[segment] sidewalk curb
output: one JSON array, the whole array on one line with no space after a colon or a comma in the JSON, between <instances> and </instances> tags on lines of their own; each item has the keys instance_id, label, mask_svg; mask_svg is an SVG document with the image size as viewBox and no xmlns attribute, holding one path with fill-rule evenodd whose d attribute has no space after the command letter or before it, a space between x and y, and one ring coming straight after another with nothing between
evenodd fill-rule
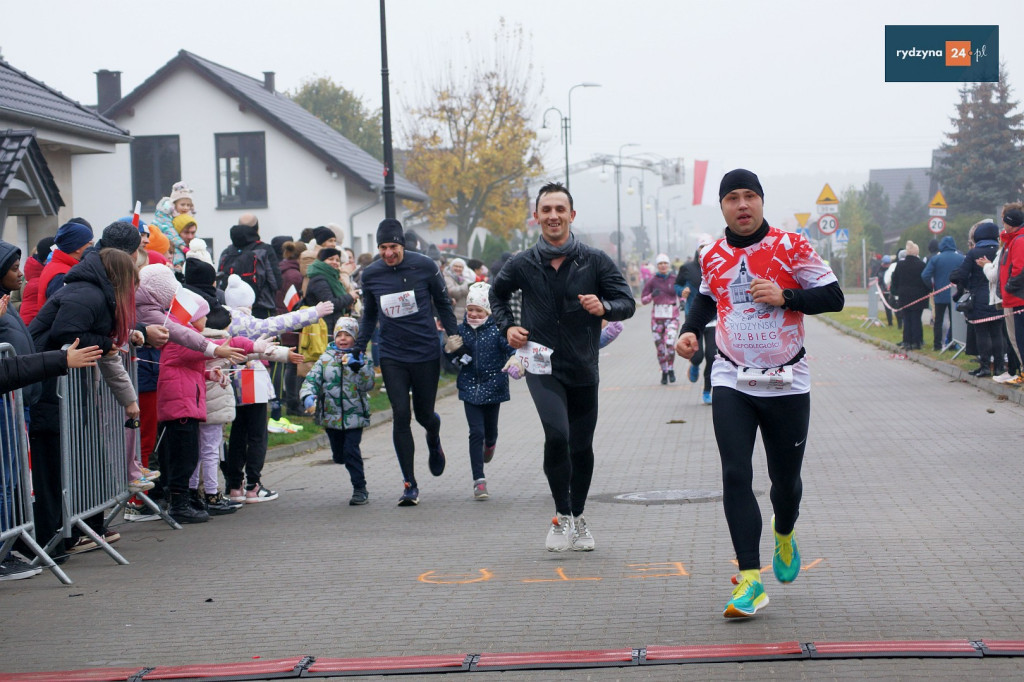
<instances>
[{"instance_id":1,"label":"sidewalk curb","mask_svg":"<svg viewBox=\"0 0 1024 682\"><path fill-rule=\"evenodd\" d=\"M951 377L955 380L971 384L977 388L1004 399L1008 402L1019 405L1024 404L1024 392L1016 388L1000 384L989 379L980 379L970 375L967 371L955 365L938 360L923 354L904 351L891 342L881 340L844 325L830 318L823 316L817 316L813 319L819 320L850 336L854 337L883 349L906 356L910 360L918 363Z\"/></svg>"},{"instance_id":2,"label":"sidewalk curb","mask_svg":"<svg viewBox=\"0 0 1024 682\"><path fill-rule=\"evenodd\" d=\"M327 433L322 433L308 440L268 448L266 455L266 461L280 460L321 450L330 449ZM369 428L373 428L392 420L392 410L388 409L371 413ZM443 398L458 392L456 384L453 380L450 384L438 388L437 398Z\"/></svg>"}]
</instances>

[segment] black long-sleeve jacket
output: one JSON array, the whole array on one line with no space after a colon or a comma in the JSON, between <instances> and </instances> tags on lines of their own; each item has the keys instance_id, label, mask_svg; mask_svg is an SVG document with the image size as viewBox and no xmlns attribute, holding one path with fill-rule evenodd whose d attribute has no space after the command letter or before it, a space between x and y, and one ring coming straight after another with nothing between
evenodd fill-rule
<instances>
[{"instance_id":1,"label":"black long-sleeve jacket","mask_svg":"<svg viewBox=\"0 0 1024 682\"><path fill-rule=\"evenodd\" d=\"M566 385L594 385L599 381L598 354L602 319L617 321L628 319L635 313L636 303L632 293L622 274L607 254L578 242L557 271L542 259L536 246L512 257L501 269L492 285L490 296L492 314L500 330L505 333L515 322L508 300L517 289L522 291L522 327L529 331L529 340L552 348L552 376ZM607 305L604 317L593 316L583 308L577 297L582 294L595 294Z\"/></svg>"}]
</instances>

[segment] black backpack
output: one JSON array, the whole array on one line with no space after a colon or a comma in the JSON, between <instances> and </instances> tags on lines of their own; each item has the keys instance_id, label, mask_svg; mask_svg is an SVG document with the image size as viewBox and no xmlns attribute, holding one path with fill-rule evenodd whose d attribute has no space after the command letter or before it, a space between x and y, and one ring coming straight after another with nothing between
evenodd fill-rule
<instances>
[{"instance_id":1,"label":"black backpack","mask_svg":"<svg viewBox=\"0 0 1024 682\"><path fill-rule=\"evenodd\" d=\"M227 249L222 257L218 277L218 287L222 290L226 289L229 276L233 274L237 275L252 288L256 295L255 307L274 309L276 306L274 298L274 280L271 274L269 258L265 249L259 248L257 244L251 244L242 249L232 246Z\"/></svg>"}]
</instances>

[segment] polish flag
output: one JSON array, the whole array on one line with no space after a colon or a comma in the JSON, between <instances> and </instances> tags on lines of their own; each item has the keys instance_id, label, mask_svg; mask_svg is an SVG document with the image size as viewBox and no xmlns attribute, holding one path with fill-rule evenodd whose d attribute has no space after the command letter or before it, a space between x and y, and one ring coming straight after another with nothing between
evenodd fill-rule
<instances>
[{"instance_id":1,"label":"polish flag","mask_svg":"<svg viewBox=\"0 0 1024 682\"><path fill-rule=\"evenodd\" d=\"M297 306L301 299L294 285L291 285L285 294L284 299L285 304L288 311L292 311Z\"/></svg>"},{"instance_id":2,"label":"polish flag","mask_svg":"<svg viewBox=\"0 0 1024 682\"><path fill-rule=\"evenodd\" d=\"M194 295L180 286L172 300L169 313L172 316L183 325L187 325L191 322L192 316L199 310L199 304Z\"/></svg>"},{"instance_id":3,"label":"polish flag","mask_svg":"<svg viewBox=\"0 0 1024 682\"><path fill-rule=\"evenodd\" d=\"M137 201L133 212L132 223L134 227L138 228L140 223L141 201Z\"/></svg>"},{"instance_id":4,"label":"polish flag","mask_svg":"<svg viewBox=\"0 0 1024 682\"><path fill-rule=\"evenodd\" d=\"M253 404L269 403L269 396L266 383L256 376L256 370L246 368L240 371L240 385L241 403L246 405Z\"/></svg>"}]
</instances>

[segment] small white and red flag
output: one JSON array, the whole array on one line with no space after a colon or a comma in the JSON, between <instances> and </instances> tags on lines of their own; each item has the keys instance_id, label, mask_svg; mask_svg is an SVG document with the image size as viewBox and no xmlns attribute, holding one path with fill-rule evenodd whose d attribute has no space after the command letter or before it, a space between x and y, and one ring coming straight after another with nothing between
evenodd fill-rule
<instances>
[{"instance_id":1,"label":"small white and red flag","mask_svg":"<svg viewBox=\"0 0 1024 682\"><path fill-rule=\"evenodd\" d=\"M246 368L241 370L239 373L241 403L247 405L265 403L269 402L269 394L267 390L267 382L256 375L256 370Z\"/></svg>"},{"instance_id":2,"label":"small white and red flag","mask_svg":"<svg viewBox=\"0 0 1024 682\"><path fill-rule=\"evenodd\" d=\"M134 208L132 220L132 223L134 227L138 228L140 223L141 201L137 201Z\"/></svg>"},{"instance_id":3,"label":"small white and red flag","mask_svg":"<svg viewBox=\"0 0 1024 682\"><path fill-rule=\"evenodd\" d=\"M171 303L169 314L183 325L188 325L191 321L193 315L199 310L199 303L194 295L186 289L179 287Z\"/></svg>"},{"instance_id":4,"label":"small white and red flag","mask_svg":"<svg viewBox=\"0 0 1024 682\"><path fill-rule=\"evenodd\" d=\"M296 289L295 285L291 285L285 293L284 300L287 310L292 312L301 300L301 297Z\"/></svg>"}]
</instances>

